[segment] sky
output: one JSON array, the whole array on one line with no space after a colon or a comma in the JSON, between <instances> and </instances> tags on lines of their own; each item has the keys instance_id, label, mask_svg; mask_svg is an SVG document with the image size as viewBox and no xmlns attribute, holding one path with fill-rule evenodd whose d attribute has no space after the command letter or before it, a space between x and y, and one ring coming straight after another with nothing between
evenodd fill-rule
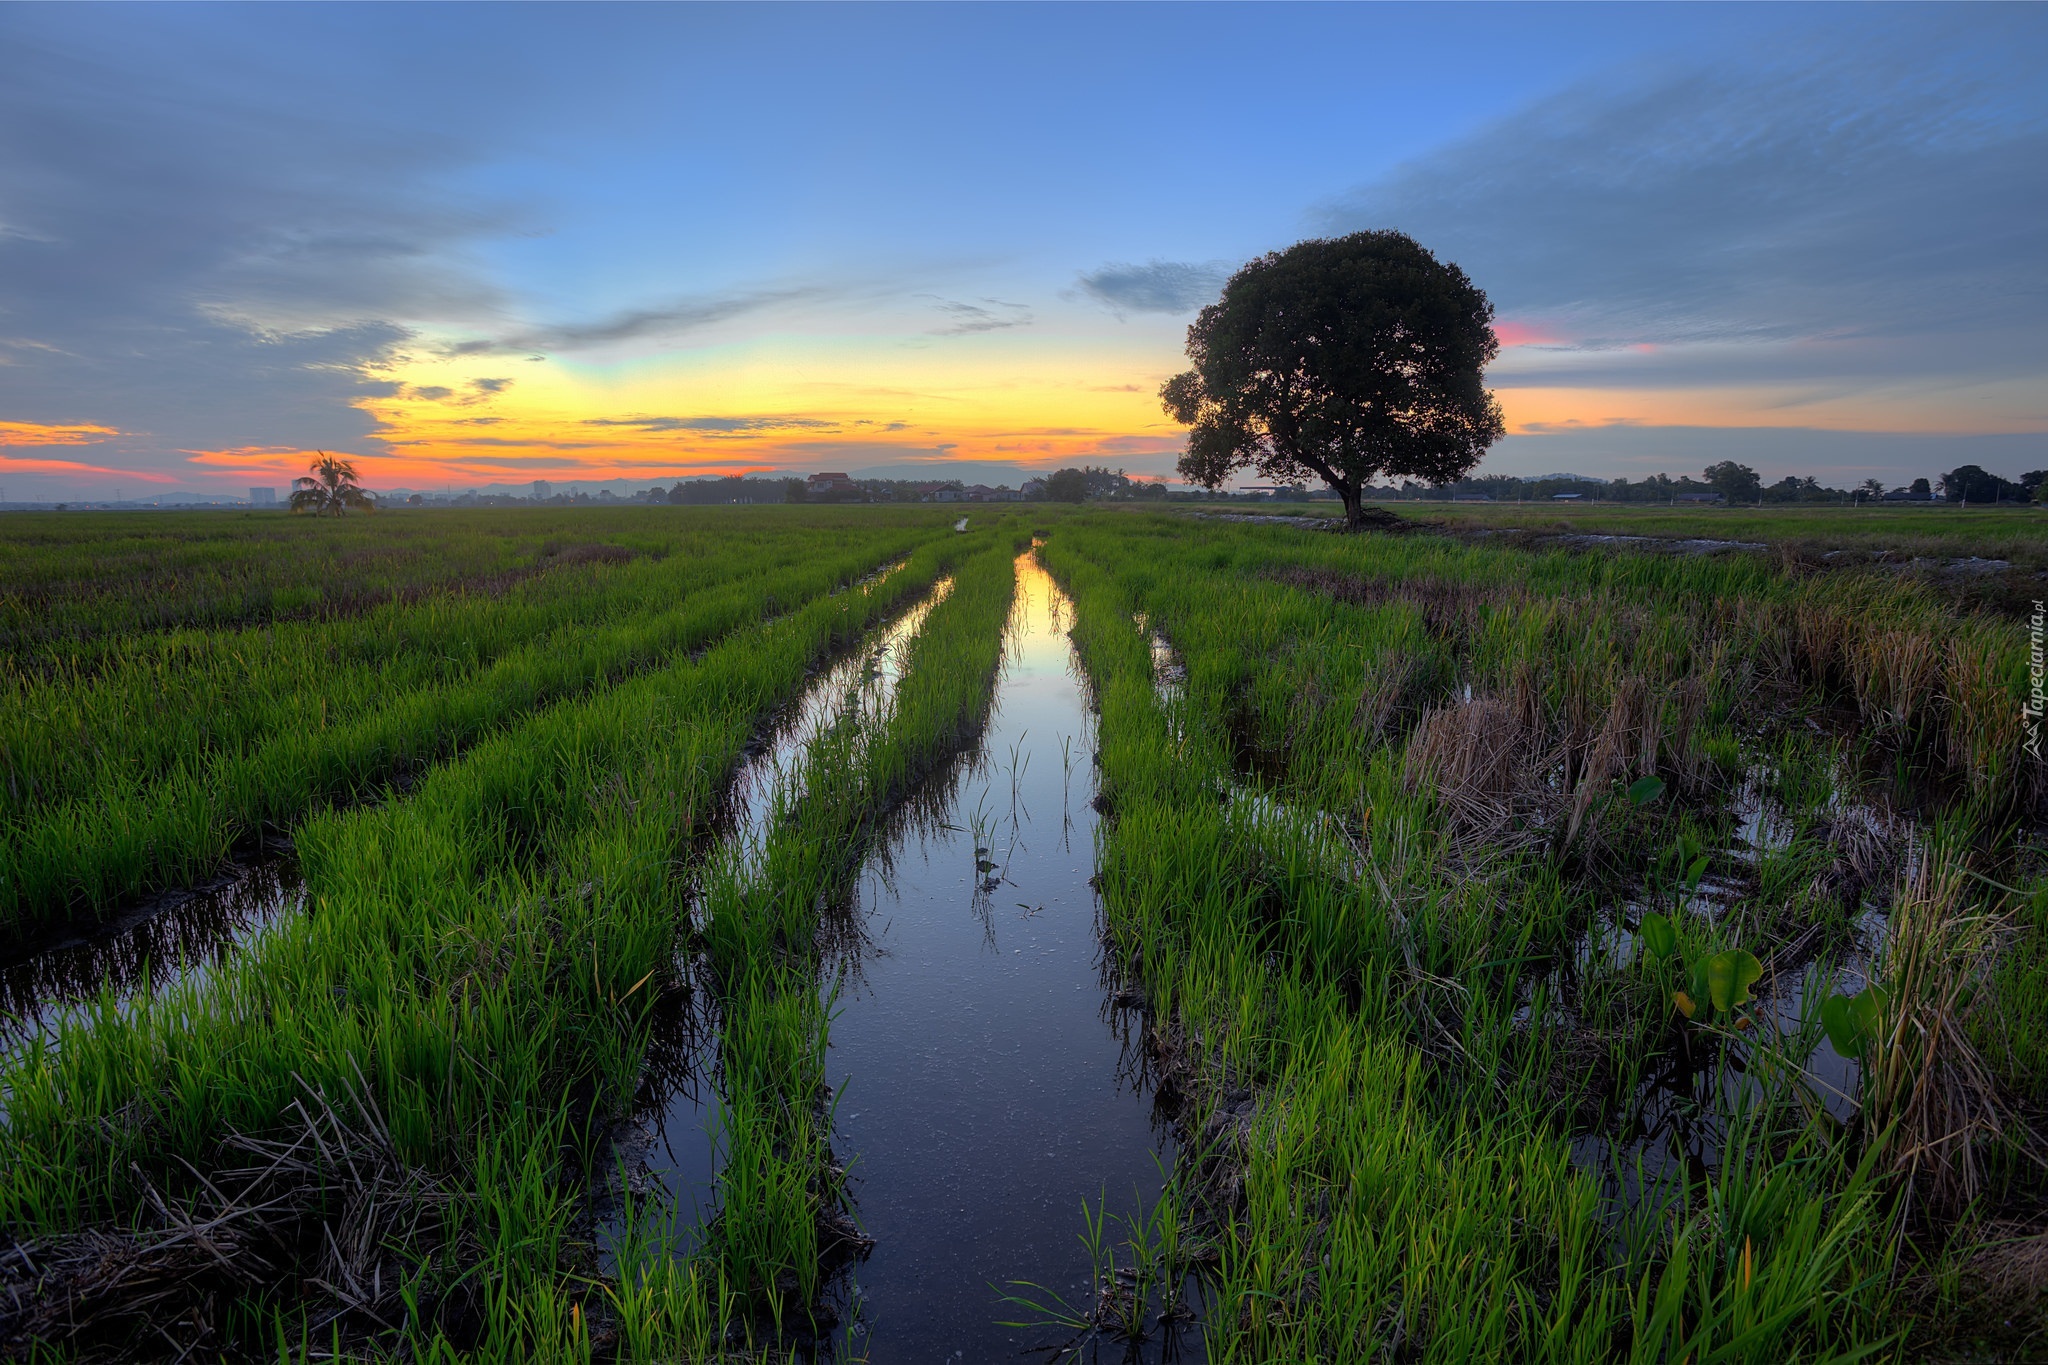
<instances>
[{"instance_id":1,"label":"sky","mask_svg":"<svg viewBox=\"0 0 2048 1365\"><path fill-rule=\"evenodd\" d=\"M1170 476L1185 436L1159 408L1158 386L1183 365L1187 324L1239 265L1303 239L1392 226L1462 267L1496 304L1503 352L1488 372L1510 426L1477 473L1679 474L1724 457L1837 485L1931 475L1968 461L2009 477L2048 464L2048 14L2042 5L750 5L12 5L0 6L0 494L17 501L283 488L317 449L352 456L372 489L466 489L546 481L637 488L702 474L813 471L1004 482L1080 462Z\"/></svg>"}]
</instances>

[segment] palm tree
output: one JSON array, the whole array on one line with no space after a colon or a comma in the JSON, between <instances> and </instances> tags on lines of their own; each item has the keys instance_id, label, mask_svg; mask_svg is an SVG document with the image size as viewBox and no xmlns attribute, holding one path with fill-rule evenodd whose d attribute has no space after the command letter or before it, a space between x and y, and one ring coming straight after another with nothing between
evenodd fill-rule
<instances>
[{"instance_id":1,"label":"palm tree","mask_svg":"<svg viewBox=\"0 0 2048 1365\"><path fill-rule=\"evenodd\" d=\"M340 516L353 507L375 512L374 496L359 486L357 473L351 461L328 456L321 450L310 466L313 476L296 478L290 500L290 510L294 513Z\"/></svg>"}]
</instances>

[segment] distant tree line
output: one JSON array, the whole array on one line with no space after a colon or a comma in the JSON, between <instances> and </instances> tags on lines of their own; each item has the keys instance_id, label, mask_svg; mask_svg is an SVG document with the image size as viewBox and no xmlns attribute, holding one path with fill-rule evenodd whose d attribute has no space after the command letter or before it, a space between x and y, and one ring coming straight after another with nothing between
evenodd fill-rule
<instances>
[{"instance_id":1,"label":"distant tree line","mask_svg":"<svg viewBox=\"0 0 2048 1365\"><path fill-rule=\"evenodd\" d=\"M1404 482L1397 486L1371 489L1368 496L1378 499L1438 500L1456 496L1489 497L1496 501L1542 501L1564 493L1612 502L1663 503L1719 497L1732 505L1819 503L1847 503L1878 500L1894 490L1872 477L1849 489L1825 486L1815 477L1788 476L1767 485L1755 470L1733 460L1707 466L1700 479L1659 473L1639 480L1598 481L1575 478L1525 478L1503 475L1466 478L1439 485ZM1964 465L1933 480L1919 478L1899 487L1912 499L1931 499L1937 486L1946 502L1976 504L2048 502L2048 470L2029 471L2012 482L1972 465ZM1305 488L1295 495L1308 496Z\"/></svg>"},{"instance_id":2,"label":"distant tree line","mask_svg":"<svg viewBox=\"0 0 2048 1365\"><path fill-rule=\"evenodd\" d=\"M1169 493L1162 482L1130 479L1123 471L1091 466L1061 468L1045 478L1043 496L1046 500L1074 503L1095 499L1165 499Z\"/></svg>"}]
</instances>

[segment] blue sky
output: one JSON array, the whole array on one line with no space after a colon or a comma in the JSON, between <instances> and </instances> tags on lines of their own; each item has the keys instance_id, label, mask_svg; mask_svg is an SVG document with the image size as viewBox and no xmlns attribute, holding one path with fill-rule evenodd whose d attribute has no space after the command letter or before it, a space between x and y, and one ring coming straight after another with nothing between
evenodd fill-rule
<instances>
[{"instance_id":1,"label":"blue sky","mask_svg":"<svg viewBox=\"0 0 2048 1365\"><path fill-rule=\"evenodd\" d=\"M1245 259L1311 235L1394 225L1463 266L1499 305L1507 347L1491 375L1513 430L1481 471L1681 472L1729 456L1766 470L1895 482L1972 460L2010 475L2048 463L2048 12L2036 6L154 6L12 6L0 10L0 481L14 498L282 482L315 446L359 455L377 486L479 486L542 477L633 486L699 471L829 468L1009 472L1084 461L1169 473L1179 438L1153 396L1176 367L1191 315Z\"/></svg>"}]
</instances>

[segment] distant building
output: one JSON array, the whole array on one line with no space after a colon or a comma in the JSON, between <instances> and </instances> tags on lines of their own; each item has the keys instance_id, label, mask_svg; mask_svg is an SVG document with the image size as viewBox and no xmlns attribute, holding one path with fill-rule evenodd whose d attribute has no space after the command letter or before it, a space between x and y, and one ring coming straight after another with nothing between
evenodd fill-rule
<instances>
[{"instance_id":1,"label":"distant building","mask_svg":"<svg viewBox=\"0 0 2048 1365\"><path fill-rule=\"evenodd\" d=\"M1584 495L1576 492L1559 492L1552 495L1552 500L1559 501L1572 501L1583 500Z\"/></svg>"},{"instance_id":2,"label":"distant building","mask_svg":"<svg viewBox=\"0 0 2048 1365\"><path fill-rule=\"evenodd\" d=\"M277 501L275 487L250 487L248 500L251 506L275 506Z\"/></svg>"},{"instance_id":3,"label":"distant building","mask_svg":"<svg viewBox=\"0 0 2048 1365\"><path fill-rule=\"evenodd\" d=\"M534 480L531 485L531 494L532 500L538 502L547 500L552 494L552 488L550 482L543 480Z\"/></svg>"},{"instance_id":4,"label":"distant building","mask_svg":"<svg viewBox=\"0 0 2048 1365\"><path fill-rule=\"evenodd\" d=\"M1022 486L1020 493L1021 497L1028 500L1041 498L1045 491L1045 480L1035 478L1026 481Z\"/></svg>"},{"instance_id":5,"label":"distant building","mask_svg":"<svg viewBox=\"0 0 2048 1365\"><path fill-rule=\"evenodd\" d=\"M806 482L806 494L815 495L857 491L857 486L847 473L841 472L823 472L811 475Z\"/></svg>"},{"instance_id":6,"label":"distant building","mask_svg":"<svg viewBox=\"0 0 2048 1365\"><path fill-rule=\"evenodd\" d=\"M1934 500L1932 492L1915 492L1906 486L1888 491L1882 495L1882 502L1930 502Z\"/></svg>"}]
</instances>

